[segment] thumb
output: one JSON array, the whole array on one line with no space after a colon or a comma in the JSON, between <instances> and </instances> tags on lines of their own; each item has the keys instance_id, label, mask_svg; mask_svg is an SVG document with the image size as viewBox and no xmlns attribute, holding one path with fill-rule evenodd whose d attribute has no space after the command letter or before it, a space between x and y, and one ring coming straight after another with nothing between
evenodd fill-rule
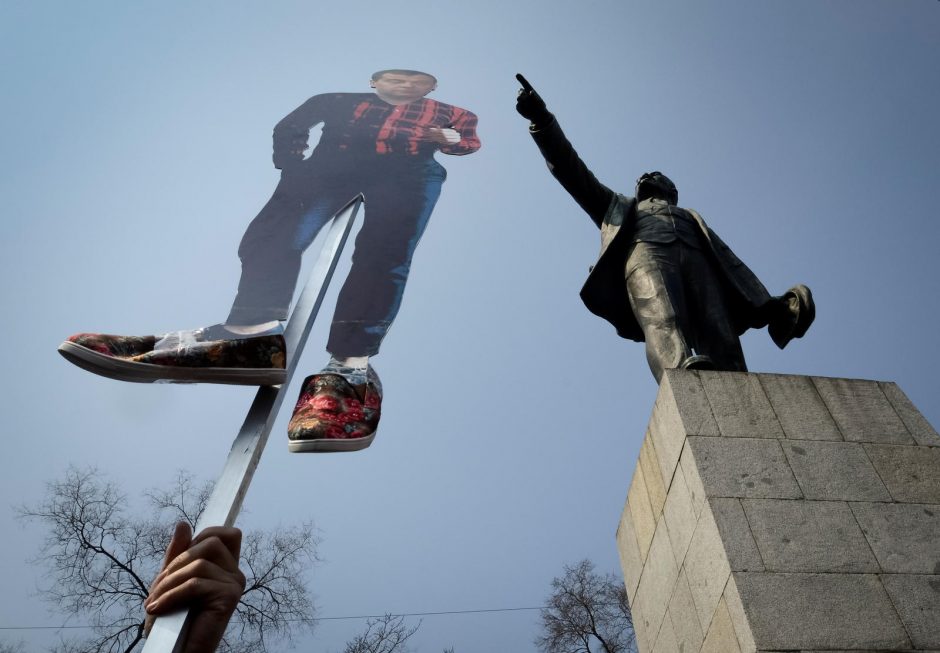
<instances>
[{"instance_id":1,"label":"thumb","mask_svg":"<svg viewBox=\"0 0 940 653\"><path fill-rule=\"evenodd\" d=\"M189 524L184 521L177 523L171 540L167 548L161 570L165 569L169 563L182 553L188 549L192 541L192 530Z\"/></svg>"}]
</instances>

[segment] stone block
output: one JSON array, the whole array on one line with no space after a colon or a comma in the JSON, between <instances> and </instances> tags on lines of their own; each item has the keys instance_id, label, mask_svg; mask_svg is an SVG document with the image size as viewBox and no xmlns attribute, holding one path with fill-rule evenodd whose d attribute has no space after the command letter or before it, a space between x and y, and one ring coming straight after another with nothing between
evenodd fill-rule
<instances>
[{"instance_id":1,"label":"stone block","mask_svg":"<svg viewBox=\"0 0 940 653\"><path fill-rule=\"evenodd\" d=\"M881 382L879 385L905 425L918 444L928 446L940 446L940 436L895 383Z\"/></svg>"},{"instance_id":2,"label":"stone block","mask_svg":"<svg viewBox=\"0 0 940 653\"><path fill-rule=\"evenodd\" d=\"M735 498L717 498L709 500L708 504L712 512L722 540L724 544L725 553L732 571L763 571L765 567L740 500Z\"/></svg>"},{"instance_id":3,"label":"stone block","mask_svg":"<svg viewBox=\"0 0 940 653\"><path fill-rule=\"evenodd\" d=\"M829 411L832 415L845 439L851 441L906 444L914 444L914 440L877 382L863 380L813 377L813 381Z\"/></svg>"},{"instance_id":4,"label":"stone block","mask_svg":"<svg viewBox=\"0 0 940 653\"><path fill-rule=\"evenodd\" d=\"M734 372L699 372L705 393L722 436L727 437L760 438L784 438L785 436L757 375Z\"/></svg>"},{"instance_id":5,"label":"stone block","mask_svg":"<svg viewBox=\"0 0 940 653\"><path fill-rule=\"evenodd\" d=\"M701 649L701 653L741 653L728 609L722 598L718 605Z\"/></svg>"},{"instance_id":6,"label":"stone block","mask_svg":"<svg viewBox=\"0 0 940 653\"><path fill-rule=\"evenodd\" d=\"M643 569L635 599L634 624L641 650L646 651L652 650L676 582L679 570L676 565L666 531L665 524L661 521L655 533L648 557Z\"/></svg>"},{"instance_id":7,"label":"stone block","mask_svg":"<svg viewBox=\"0 0 940 653\"><path fill-rule=\"evenodd\" d=\"M881 570L848 505L843 502L744 499L742 504L762 558L768 571L793 572L819 572L876 573Z\"/></svg>"},{"instance_id":8,"label":"stone block","mask_svg":"<svg viewBox=\"0 0 940 653\"><path fill-rule=\"evenodd\" d=\"M638 465L635 469L627 501L630 511L640 554L640 560L645 562L656 527L656 517L652 512L642 468Z\"/></svg>"},{"instance_id":9,"label":"stone block","mask_svg":"<svg viewBox=\"0 0 940 653\"><path fill-rule=\"evenodd\" d=\"M727 607L738 642L740 648L743 653L754 653L756 650L756 646L746 614L732 573L727 583L723 595L723 599Z\"/></svg>"},{"instance_id":10,"label":"stone block","mask_svg":"<svg viewBox=\"0 0 940 653\"><path fill-rule=\"evenodd\" d=\"M667 615L663 622L659 632L656 638L652 653L681 653L671 622Z\"/></svg>"},{"instance_id":11,"label":"stone block","mask_svg":"<svg viewBox=\"0 0 940 653\"><path fill-rule=\"evenodd\" d=\"M660 467L660 477L664 479L664 485L668 486L675 472L685 436L681 428L681 422L671 397L661 388L655 403L648 428L649 433L647 438L651 440L656 454L656 459Z\"/></svg>"},{"instance_id":12,"label":"stone block","mask_svg":"<svg viewBox=\"0 0 940 653\"><path fill-rule=\"evenodd\" d=\"M875 468L895 501L909 503L925 503L940 504L940 447L888 445L865 444L865 449Z\"/></svg>"},{"instance_id":13,"label":"stone block","mask_svg":"<svg viewBox=\"0 0 940 653\"><path fill-rule=\"evenodd\" d=\"M629 602L633 603L643 566L634 528L629 504L626 502L617 531L617 546Z\"/></svg>"},{"instance_id":14,"label":"stone block","mask_svg":"<svg viewBox=\"0 0 940 653\"><path fill-rule=\"evenodd\" d=\"M661 385L660 394L668 394L675 408L680 420L680 427L683 433L687 435L717 436L721 434L697 372L682 370L666 370Z\"/></svg>"},{"instance_id":15,"label":"stone block","mask_svg":"<svg viewBox=\"0 0 940 653\"><path fill-rule=\"evenodd\" d=\"M692 511L696 521L697 521L705 504L706 497L705 490L692 453L687 442L685 442L679 462L679 466L689 492L692 507Z\"/></svg>"},{"instance_id":16,"label":"stone block","mask_svg":"<svg viewBox=\"0 0 940 653\"><path fill-rule=\"evenodd\" d=\"M940 648L940 575L892 575L881 575L881 580L896 608L903 624L907 630L915 647L920 648Z\"/></svg>"},{"instance_id":17,"label":"stone block","mask_svg":"<svg viewBox=\"0 0 940 653\"><path fill-rule=\"evenodd\" d=\"M851 508L884 573L928 574L940 574L940 505L871 503L849 503Z\"/></svg>"},{"instance_id":18,"label":"stone block","mask_svg":"<svg viewBox=\"0 0 940 653\"><path fill-rule=\"evenodd\" d=\"M805 498L815 500L870 501L890 501L891 497L861 444L852 442L821 442L802 441L780 443Z\"/></svg>"},{"instance_id":19,"label":"stone block","mask_svg":"<svg viewBox=\"0 0 940 653\"><path fill-rule=\"evenodd\" d=\"M877 575L859 574L801 574L754 572L734 572L733 577L745 609L758 650L833 649L897 649L910 648L911 644Z\"/></svg>"},{"instance_id":20,"label":"stone block","mask_svg":"<svg viewBox=\"0 0 940 653\"><path fill-rule=\"evenodd\" d=\"M690 437L687 440L707 497L786 498L802 498L802 494L790 469L779 440L773 439Z\"/></svg>"},{"instance_id":21,"label":"stone block","mask_svg":"<svg viewBox=\"0 0 940 653\"><path fill-rule=\"evenodd\" d=\"M704 639L704 631L699 619L692 597L687 577L684 570L680 570L668 608L668 617L672 622L672 628L675 635L678 648L683 651L699 651Z\"/></svg>"},{"instance_id":22,"label":"stone block","mask_svg":"<svg viewBox=\"0 0 940 653\"><path fill-rule=\"evenodd\" d=\"M653 448L651 437L647 436L644 440L639 455L639 465L642 469L644 478L653 515L658 520L666 499L666 490L657 456Z\"/></svg>"},{"instance_id":23,"label":"stone block","mask_svg":"<svg viewBox=\"0 0 940 653\"><path fill-rule=\"evenodd\" d=\"M711 620L731 571L717 525L710 510L704 509L699 519L683 565L699 620L704 629Z\"/></svg>"},{"instance_id":24,"label":"stone block","mask_svg":"<svg viewBox=\"0 0 940 653\"><path fill-rule=\"evenodd\" d=\"M844 440L841 433L810 378L803 376L764 374L757 376L765 392L787 438L805 440L820 440L839 441Z\"/></svg>"},{"instance_id":25,"label":"stone block","mask_svg":"<svg viewBox=\"0 0 940 653\"><path fill-rule=\"evenodd\" d=\"M677 473L674 478L670 491L666 499L663 514L677 565L681 566L689 546L694 531L697 518L693 510L692 500L683 474Z\"/></svg>"},{"instance_id":26,"label":"stone block","mask_svg":"<svg viewBox=\"0 0 940 653\"><path fill-rule=\"evenodd\" d=\"M720 434L698 376L694 372L678 370L666 370L655 403L649 426L650 434L660 467L664 485L668 489L682 450L684 439L688 434L711 436L716 436Z\"/></svg>"}]
</instances>

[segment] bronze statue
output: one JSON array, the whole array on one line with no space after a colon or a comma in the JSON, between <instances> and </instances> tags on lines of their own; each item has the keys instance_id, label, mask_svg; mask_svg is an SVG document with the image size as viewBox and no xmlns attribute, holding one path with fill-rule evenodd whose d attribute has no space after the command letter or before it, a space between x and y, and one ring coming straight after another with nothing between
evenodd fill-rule
<instances>
[{"instance_id":1,"label":"bronze statue","mask_svg":"<svg viewBox=\"0 0 940 653\"><path fill-rule=\"evenodd\" d=\"M739 336L749 328L767 327L772 340L782 349L791 339L803 336L815 317L815 307L809 287L796 285L781 296L771 296L759 280L712 231L695 211L678 207L678 192L672 181L659 171L643 174L636 182L635 197L622 196L598 181L577 154L543 100L521 74L516 76L522 86L517 99L517 111L530 121L530 132L553 175L601 230L601 253L580 294L589 310L612 323L620 336L646 344L647 360L658 383L665 369L678 368L747 371Z\"/></svg>"}]
</instances>

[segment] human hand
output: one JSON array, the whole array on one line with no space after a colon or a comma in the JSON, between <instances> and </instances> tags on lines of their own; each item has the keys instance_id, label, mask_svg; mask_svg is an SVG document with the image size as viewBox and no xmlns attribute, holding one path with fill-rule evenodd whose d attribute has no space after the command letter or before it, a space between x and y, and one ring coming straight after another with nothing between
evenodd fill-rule
<instances>
[{"instance_id":1,"label":"human hand","mask_svg":"<svg viewBox=\"0 0 940 653\"><path fill-rule=\"evenodd\" d=\"M144 631L149 633L155 617L186 608L191 610L189 627L183 653L203 653L215 651L244 590L246 578L238 568L241 539L241 530L229 527L211 527L204 529L194 540L188 523L179 522L166 552L162 569L151 586L149 595L145 602L147 617Z\"/></svg>"},{"instance_id":2,"label":"human hand","mask_svg":"<svg viewBox=\"0 0 940 653\"><path fill-rule=\"evenodd\" d=\"M533 125L541 127L551 122L553 115L548 110L545 102L526 79L520 74L516 74L516 78L522 86L517 96L516 107L517 112L524 117L530 120Z\"/></svg>"},{"instance_id":3,"label":"human hand","mask_svg":"<svg viewBox=\"0 0 940 653\"><path fill-rule=\"evenodd\" d=\"M449 127L445 128L429 128L428 133L429 139L434 142L443 145L452 145L457 143L461 140L461 136L459 132Z\"/></svg>"}]
</instances>

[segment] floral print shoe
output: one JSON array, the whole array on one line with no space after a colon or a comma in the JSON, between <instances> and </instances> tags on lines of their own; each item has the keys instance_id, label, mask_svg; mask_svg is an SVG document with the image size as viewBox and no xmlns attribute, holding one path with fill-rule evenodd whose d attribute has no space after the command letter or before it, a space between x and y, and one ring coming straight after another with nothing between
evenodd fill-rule
<instances>
[{"instance_id":1,"label":"floral print shoe","mask_svg":"<svg viewBox=\"0 0 940 653\"><path fill-rule=\"evenodd\" d=\"M322 373L309 376L305 380L288 426L289 451L294 453L352 451L363 449L372 444L381 413L382 387L378 376L370 365L365 384L352 385L340 374Z\"/></svg>"},{"instance_id":2,"label":"floral print shoe","mask_svg":"<svg viewBox=\"0 0 940 653\"><path fill-rule=\"evenodd\" d=\"M59 346L58 351L69 361L86 370L109 378L126 381L147 383L158 382L191 383L200 382L251 385L275 385L285 381L286 345L282 333L272 333L242 337L222 331L220 324L212 327L157 336L129 336L87 333L82 333L71 336Z\"/></svg>"}]
</instances>

